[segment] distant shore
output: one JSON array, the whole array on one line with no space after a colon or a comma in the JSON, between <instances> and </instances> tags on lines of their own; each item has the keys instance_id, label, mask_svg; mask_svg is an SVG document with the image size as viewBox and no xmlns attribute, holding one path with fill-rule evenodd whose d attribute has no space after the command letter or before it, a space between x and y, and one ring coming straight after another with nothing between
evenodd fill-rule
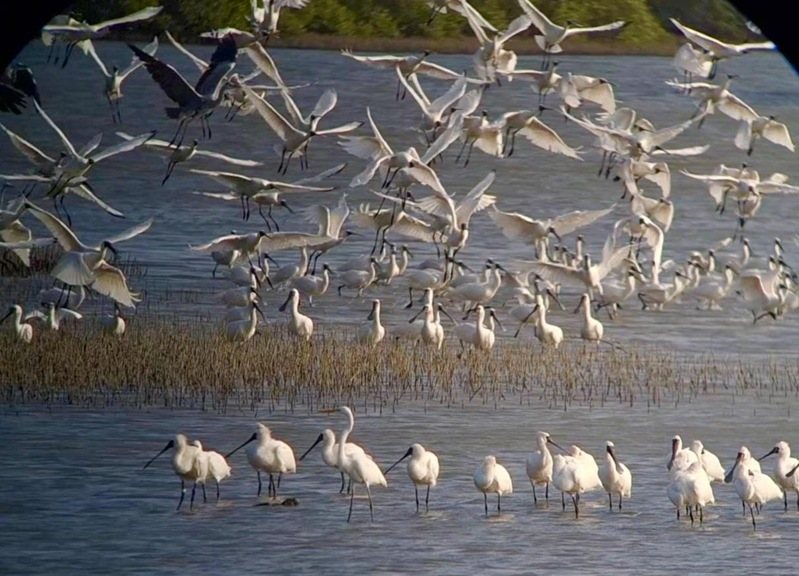
<instances>
[{"instance_id":1,"label":"distant shore","mask_svg":"<svg viewBox=\"0 0 799 576\"><path fill-rule=\"evenodd\" d=\"M420 37L391 37L387 38L342 36L314 34L303 34L290 36L278 36L269 40L266 48L281 48L337 51L344 49L361 52L402 53L429 51L435 54L472 54L480 47L475 37L450 37L442 38ZM564 46L564 55L598 55L661 56L673 56L680 44L679 38L675 36L665 41L632 45L613 39L574 38L567 41ZM542 53L531 38L526 37L508 42L507 48L513 50L519 55L541 55ZM108 40L141 42L148 41L152 38L139 34L109 35ZM212 44L212 40L197 38L184 41L189 45L193 43Z\"/></svg>"},{"instance_id":2,"label":"distant shore","mask_svg":"<svg viewBox=\"0 0 799 576\"><path fill-rule=\"evenodd\" d=\"M308 34L271 39L267 47L305 49L336 50L347 49L363 52L420 52L424 50L442 54L473 54L480 46L474 37L440 38L416 37L390 38L354 37ZM650 45L639 45L633 46L612 40L589 40L580 39L570 40L564 44L564 55L641 55L672 56L680 45L676 37L671 41L654 43ZM508 47L519 55L538 55L543 54L529 37L509 42Z\"/></svg>"}]
</instances>

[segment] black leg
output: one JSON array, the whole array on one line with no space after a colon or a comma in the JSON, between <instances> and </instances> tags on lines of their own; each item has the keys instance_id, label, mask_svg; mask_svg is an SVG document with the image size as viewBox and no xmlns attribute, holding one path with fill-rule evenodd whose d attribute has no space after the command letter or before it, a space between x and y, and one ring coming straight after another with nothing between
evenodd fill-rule
<instances>
[{"instance_id":1,"label":"black leg","mask_svg":"<svg viewBox=\"0 0 799 576\"><path fill-rule=\"evenodd\" d=\"M535 489L535 484L532 480L531 483L533 494L534 500L534 504L537 504L537 497Z\"/></svg>"},{"instance_id":2,"label":"black leg","mask_svg":"<svg viewBox=\"0 0 799 576\"><path fill-rule=\"evenodd\" d=\"M430 488L430 484L429 486L428 484L426 493L425 502L426 512L430 511L429 510L429 500Z\"/></svg>"},{"instance_id":3,"label":"black leg","mask_svg":"<svg viewBox=\"0 0 799 576\"><path fill-rule=\"evenodd\" d=\"M419 503L418 492L418 488L415 483L414 486L415 490L416 510L417 514L419 511ZM428 492L429 494L429 490L428 488Z\"/></svg>"},{"instance_id":4,"label":"black leg","mask_svg":"<svg viewBox=\"0 0 799 576\"><path fill-rule=\"evenodd\" d=\"M345 488L345 482L344 473L342 472L340 472L341 480L341 484L339 494L343 493Z\"/></svg>"},{"instance_id":5,"label":"black leg","mask_svg":"<svg viewBox=\"0 0 799 576\"><path fill-rule=\"evenodd\" d=\"M260 471L257 471L258 485L257 497L258 496L260 496L262 489L262 483Z\"/></svg>"},{"instance_id":6,"label":"black leg","mask_svg":"<svg viewBox=\"0 0 799 576\"><path fill-rule=\"evenodd\" d=\"M193 509L193 504L195 497L197 482L196 484L196 480L193 484L190 502L190 510Z\"/></svg>"},{"instance_id":7,"label":"black leg","mask_svg":"<svg viewBox=\"0 0 799 576\"><path fill-rule=\"evenodd\" d=\"M203 502L206 503L207 503L206 487L204 482L202 485L203 497Z\"/></svg>"},{"instance_id":8,"label":"black leg","mask_svg":"<svg viewBox=\"0 0 799 576\"><path fill-rule=\"evenodd\" d=\"M176 509L177 510L179 510L184 500L185 496L185 484L182 478L181 481L181 494L178 505Z\"/></svg>"},{"instance_id":9,"label":"black leg","mask_svg":"<svg viewBox=\"0 0 799 576\"><path fill-rule=\"evenodd\" d=\"M484 491L484 508L486 517L488 516L487 499L487 495Z\"/></svg>"},{"instance_id":10,"label":"black leg","mask_svg":"<svg viewBox=\"0 0 799 576\"><path fill-rule=\"evenodd\" d=\"M365 484L368 497L370 513L370 517L372 522L374 521L373 506L369 484Z\"/></svg>"},{"instance_id":11,"label":"black leg","mask_svg":"<svg viewBox=\"0 0 799 576\"><path fill-rule=\"evenodd\" d=\"M350 522L353 504L354 494L354 486L351 491L351 495L349 509L347 520L348 524Z\"/></svg>"}]
</instances>

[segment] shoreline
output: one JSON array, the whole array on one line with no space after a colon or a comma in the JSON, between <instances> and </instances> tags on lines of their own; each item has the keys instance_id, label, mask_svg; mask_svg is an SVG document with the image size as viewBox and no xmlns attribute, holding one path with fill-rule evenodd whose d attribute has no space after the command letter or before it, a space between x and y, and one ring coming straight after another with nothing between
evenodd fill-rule
<instances>
[{"instance_id":1,"label":"shoreline","mask_svg":"<svg viewBox=\"0 0 799 576\"><path fill-rule=\"evenodd\" d=\"M315 34L310 33L294 36L277 36L269 40L266 48L309 50L339 51L344 49L360 52L388 53L401 52L420 52L428 50L433 54L471 55L479 48L476 38L467 36L438 38L426 37L397 37L393 38L359 37ZM559 56L673 56L680 44L680 38L673 36L667 40L633 46L613 39L571 38L564 45L564 52ZM512 39L508 44L508 49L515 51L519 56L542 55L543 53L530 37ZM145 34L112 34L98 41L130 41L141 42L150 41L153 37ZM213 45L213 39L195 38L187 40L179 38L185 45Z\"/></svg>"}]
</instances>

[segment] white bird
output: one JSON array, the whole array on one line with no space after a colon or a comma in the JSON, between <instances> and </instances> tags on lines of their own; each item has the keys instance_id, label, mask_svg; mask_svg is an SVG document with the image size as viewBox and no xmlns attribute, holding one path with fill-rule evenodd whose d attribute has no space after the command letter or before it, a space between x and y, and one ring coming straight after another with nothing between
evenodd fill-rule
<instances>
[{"instance_id":1,"label":"white bird","mask_svg":"<svg viewBox=\"0 0 799 576\"><path fill-rule=\"evenodd\" d=\"M122 121L119 101L123 98L122 89L122 85L128 76L143 66L143 62L134 56L132 62L121 72L115 65L110 73L97 53L92 43L89 43L89 53L93 58L97 64L105 79L104 93L112 112L112 119L114 123L121 123ZM153 56L158 48L158 39L156 35L151 43L144 47L143 51Z\"/></svg>"},{"instance_id":2,"label":"white bird","mask_svg":"<svg viewBox=\"0 0 799 576\"><path fill-rule=\"evenodd\" d=\"M520 325L515 335L517 337L520 332L522 327L532 315L536 315L536 336L543 346L551 346L556 349L560 346L564 338L563 330L559 326L549 323L546 316L547 307L542 294L536 294L535 298L536 304L533 309L523 321Z\"/></svg>"},{"instance_id":3,"label":"white bird","mask_svg":"<svg viewBox=\"0 0 799 576\"><path fill-rule=\"evenodd\" d=\"M575 313L582 311L583 322L580 333L581 338L588 342L593 342L598 344L602 339L604 334L604 328L602 323L597 319L592 316L591 309L591 303L590 296L585 292L581 297L580 302L575 310Z\"/></svg>"},{"instance_id":4,"label":"white bird","mask_svg":"<svg viewBox=\"0 0 799 576\"><path fill-rule=\"evenodd\" d=\"M400 171L407 177L440 193L446 193L434 169L429 166L420 156L414 147L410 147L402 151L395 151L383 137L372 116L371 109L367 106L367 116L373 135L369 137L349 137L341 140L341 144L344 149L355 156L368 159L369 163L361 172L354 177L350 183L350 187L355 187L367 185L377 172L384 174L382 188L386 188L390 186Z\"/></svg>"},{"instance_id":5,"label":"white bird","mask_svg":"<svg viewBox=\"0 0 799 576\"><path fill-rule=\"evenodd\" d=\"M755 119L746 118L742 119L735 137L734 142L736 147L742 150L746 150L748 155L752 154L755 143L761 138L788 149L792 152L795 150L789 130L785 124L777 121L773 115L767 117L758 115Z\"/></svg>"},{"instance_id":6,"label":"white bird","mask_svg":"<svg viewBox=\"0 0 799 576\"><path fill-rule=\"evenodd\" d=\"M526 471L533 490L534 503L537 503L537 498L535 490L536 485L545 485L545 498L548 503L548 491L550 483L552 483L553 465L553 458L547 444L551 444L562 450L562 448L552 440L549 433L540 431L535 434L536 440L537 450L533 451L528 457L526 461Z\"/></svg>"},{"instance_id":7,"label":"white bird","mask_svg":"<svg viewBox=\"0 0 799 576\"><path fill-rule=\"evenodd\" d=\"M553 129L545 124L530 110L505 112L501 118L504 125L505 133L504 139L505 149L502 153L508 157L512 156L514 151L516 136L520 134L533 145L552 153L559 154L578 160L582 160L577 149L568 146L563 140Z\"/></svg>"},{"instance_id":8,"label":"white bird","mask_svg":"<svg viewBox=\"0 0 799 576\"><path fill-rule=\"evenodd\" d=\"M553 484L563 494L569 494L574 504L575 517L579 519L579 502L583 493L601 488L602 483L599 477L599 469L593 457L573 444L566 455L556 454L553 459ZM563 510L565 510L565 500L562 500Z\"/></svg>"},{"instance_id":9,"label":"white bird","mask_svg":"<svg viewBox=\"0 0 799 576\"><path fill-rule=\"evenodd\" d=\"M325 429L317 438L311 446L300 458L301 462L321 441L322 445L322 457L325 464L339 471L341 478L341 487L339 493L343 493L345 488L345 482L344 471L338 466L338 443L336 442L335 433L330 429ZM352 442L348 442L345 447L345 451L353 457L362 454L368 456L360 446ZM351 479L350 481L350 490L351 488Z\"/></svg>"},{"instance_id":10,"label":"white bird","mask_svg":"<svg viewBox=\"0 0 799 576\"><path fill-rule=\"evenodd\" d=\"M725 472L718 457L712 452L704 447L703 443L699 440L694 440L691 444L691 449L696 455L700 461L711 482L718 481L724 483Z\"/></svg>"},{"instance_id":11,"label":"white bird","mask_svg":"<svg viewBox=\"0 0 799 576\"><path fill-rule=\"evenodd\" d=\"M110 33L112 28L121 25L152 19L163 10L163 6L150 6L127 15L93 24L69 18L66 23L51 24L45 25L42 29L42 40L47 45L54 45L54 41L61 41L67 44L63 59L62 67L66 65L76 44L87 54L91 45L91 41L105 37Z\"/></svg>"},{"instance_id":12,"label":"white bird","mask_svg":"<svg viewBox=\"0 0 799 576\"><path fill-rule=\"evenodd\" d=\"M755 121L759 116L752 108L728 89L733 78L729 77L723 84L719 85L706 82L696 82L686 83L671 81L666 81L667 85L671 86L698 99L699 103L694 117L698 122L700 128L706 116L711 115L717 110L734 120L741 121Z\"/></svg>"},{"instance_id":13,"label":"white bird","mask_svg":"<svg viewBox=\"0 0 799 576\"><path fill-rule=\"evenodd\" d=\"M374 283L377 277L377 262L375 258L370 258L368 268L364 270L353 269L344 271L339 274L340 283L337 290L339 295L342 296L341 289L346 288L358 291L358 297L361 297L366 289Z\"/></svg>"},{"instance_id":14,"label":"white bird","mask_svg":"<svg viewBox=\"0 0 799 576\"><path fill-rule=\"evenodd\" d=\"M287 324L289 331L298 338L306 341L310 340L313 333L314 325L311 318L299 312L299 303L300 297L297 289L292 288L286 300L279 309L281 312L285 310L287 306L291 306L290 312L291 318Z\"/></svg>"},{"instance_id":15,"label":"white bird","mask_svg":"<svg viewBox=\"0 0 799 576\"><path fill-rule=\"evenodd\" d=\"M608 209L585 211L579 210L561 214L553 218L537 220L517 212L504 212L494 206L488 210L488 215L506 238L526 243L535 247L538 258L542 258L546 253L548 235L552 234L560 241L565 236L579 229L589 225L613 211L615 204Z\"/></svg>"},{"instance_id":16,"label":"white bird","mask_svg":"<svg viewBox=\"0 0 799 576\"><path fill-rule=\"evenodd\" d=\"M359 326L356 333L356 339L359 344L373 348L379 344L385 336L386 331L381 322L380 314L381 308L381 301L378 299L373 299L371 310L367 317L367 321Z\"/></svg>"},{"instance_id":17,"label":"white bird","mask_svg":"<svg viewBox=\"0 0 799 576\"><path fill-rule=\"evenodd\" d=\"M10 308L8 313L0 320L0 324L13 315L14 317L14 328L17 340L29 344L31 343L33 336L33 326L27 322L27 318L23 320L23 309L18 305L13 305Z\"/></svg>"},{"instance_id":18,"label":"white bird","mask_svg":"<svg viewBox=\"0 0 799 576\"><path fill-rule=\"evenodd\" d=\"M205 488L206 483L209 479L213 479L216 485L216 501L218 502L220 498L220 494L219 483L231 476L231 468L224 456L215 451L205 451L200 440L194 440L192 443L198 450L195 457L196 460L195 465L198 469L198 474L196 482L203 487L203 499L207 502Z\"/></svg>"},{"instance_id":19,"label":"white bird","mask_svg":"<svg viewBox=\"0 0 799 576\"><path fill-rule=\"evenodd\" d=\"M772 454L777 454L777 461L775 465L773 475L777 482L784 492L784 508L786 512L788 508L788 492L793 490L797 495L797 508L799 508L799 476L791 473L799 464L799 460L791 455L790 445L784 441L780 441L767 453L757 461L761 461Z\"/></svg>"},{"instance_id":20,"label":"white bird","mask_svg":"<svg viewBox=\"0 0 799 576\"><path fill-rule=\"evenodd\" d=\"M518 60L515 52L504 48L505 44L514 37L528 29L532 22L528 15L522 14L510 22L505 30L500 32L492 32L490 36L480 24L472 18L466 18L480 45L473 57L474 68L478 78L487 84L495 81L499 82L497 73L505 75L511 80Z\"/></svg>"},{"instance_id":21,"label":"white bird","mask_svg":"<svg viewBox=\"0 0 799 576\"><path fill-rule=\"evenodd\" d=\"M510 475L505 467L498 463L495 456L491 455L485 457L473 474L473 480L477 489L484 494L484 507L486 516L488 516L487 493L497 493L497 512L501 514L501 497L504 495L510 495L513 491L512 480Z\"/></svg>"},{"instance_id":22,"label":"white bird","mask_svg":"<svg viewBox=\"0 0 799 576\"><path fill-rule=\"evenodd\" d=\"M680 23L676 18L669 18L673 25L691 42L703 50L711 57L712 63L712 67L707 76L711 78L715 75L716 66L718 61L749 53L755 51L770 51L776 49L776 45L771 41L751 43L734 44L721 41L706 34L688 27Z\"/></svg>"},{"instance_id":23,"label":"white bird","mask_svg":"<svg viewBox=\"0 0 799 576\"><path fill-rule=\"evenodd\" d=\"M682 509L687 509L693 526L694 520L694 509L698 507L700 526L703 522L703 510L706 505L715 503L715 499L710 481L699 460L695 458L687 467L674 470L667 488L667 495L676 508L678 520Z\"/></svg>"},{"instance_id":24,"label":"white bird","mask_svg":"<svg viewBox=\"0 0 799 576\"><path fill-rule=\"evenodd\" d=\"M298 290L300 294L307 297L310 305L313 306L313 298L320 296L326 293L330 284L330 278L332 271L328 265L324 263L321 275L306 275L294 278L291 283L292 287Z\"/></svg>"},{"instance_id":25,"label":"white bird","mask_svg":"<svg viewBox=\"0 0 799 576\"><path fill-rule=\"evenodd\" d=\"M618 509L622 510L622 498L630 498L632 486L632 477L629 468L618 460L615 451L615 446L613 442L607 440L606 447L606 454L604 463L599 469L599 476L603 487L608 494L610 511L613 507L612 494L618 494Z\"/></svg>"},{"instance_id":26,"label":"white bird","mask_svg":"<svg viewBox=\"0 0 799 576\"><path fill-rule=\"evenodd\" d=\"M273 286L277 287L291 282L295 279L299 278L305 274L308 268L309 258L308 250L304 245L299 251L299 258L295 263L282 266L272 271L270 275L270 279Z\"/></svg>"},{"instance_id":27,"label":"white bird","mask_svg":"<svg viewBox=\"0 0 799 576\"><path fill-rule=\"evenodd\" d=\"M373 506L370 487L374 485L386 487L387 483L386 479L378 464L364 453L359 453L347 450L349 436L354 428L355 419L351 409L344 405L338 410L347 416L348 426L340 433L337 456L339 469L349 476L353 483L365 485L369 502L370 516L373 522ZM353 485L351 493L347 522L351 520L352 507L355 494L355 490Z\"/></svg>"},{"instance_id":28,"label":"white bird","mask_svg":"<svg viewBox=\"0 0 799 576\"><path fill-rule=\"evenodd\" d=\"M602 295L602 280L611 272L617 268L629 258L631 249L628 245L615 249L612 237L609 237L603 248L602 259L598 264L593 264L589 254L584 254L580 267L573 267L558 263L541 261L530 263L525 271L535 273L547 280L558 283L581 286L593 295L594 290Z\"/></svg>"},{"instance_id":29,"label":"white bird","mask_svg":"<svg viewBox=\"0 0 799 576\"><path fill-rule=\"evenodd\" d=\"M737 493L744 504L748 505L753 526L756 531L756 524L753 505L760 506L772 500L782 499L784 495L779 485L770 477L760 472L756 472L742 464L747 459L748 451L742 446L737 455L736 460L732 468L725 477L725 482L732 482Z\"/></svg>"},{"instance_id":30,"label":"white bird","mask_svg":"<svg viewBox=\"0 0 799 576\"><path fill-rule=\"evenodd\" d=\"M425 344L433 346L440 351L444 341L444 333L443 326L441 325L439 312L443 309L440 304L435 306L431 303L426 303L420 311L414 317L409 320L417 337L421 339ZM424 314L424 318L419 326L417 318L420 314ZM432 290L431 293L430 291L432 301Z\"/></svg>"},{"instance_id":31,"label":"white bird","mask_svg":"<svg viewBox=\"0 0 799 576\"><path fill-rule=\"evenodd\" d=\"M262 231L245 234L237 234L233 233L215 238L207 243L200 245L189 245L189 248L194 251L205 252L223 252L238 251L239 254L245 255L249 258L259 253L259 248L263 239L267 237L267 233Z\"/></svg>"},{"instance_id":32,"label":"white bird","mask_svg":"<svg viewBox=\"0 0 799 576\"><path fill-rule=\"evenodd\" d=\"M427 4L433 9L427 23L428 27L433 21L438 14L445 14L450 10L463 16L475 22L484 28L491 31L497 31L470 3L465 0L427 0Z\"/></svg>"},{"instance_id":33,"label":"white bird","mask_svg":"<svg viewBox=\"0 0 799 576\"><path fill-rule=\"evenodd\" d=\"M60 307L53 303L46 304L47 311L46 313L36 310L26 315L25 320L34 319L42 320L50 330L57 331L60 329L61 323L67 320L78 320L83 318L83 315L75 311L65 307Z\"/></svg>"},{"instance_id":34,"label":"white bird","mask_svg":"<svg viewBox=\"0 0 799 576\"><path fill-rule=\"evenodd\" d=\"M90 246L81 242L70 228L55 216L28 201L29 212L40 221L56 239L64 252L49 274L69 286L87 286L99 293L109 297L121 305L132 308L139 299L137 294L131 292L127 285L127 279L122 271L106 261L107 251L116 252L114 244L132 239L149 229L154 220L150 219L102 241L99 245Z\"/></svg>"},{"instance_id":35,"label":"white bird","mask_svg":"<svg viewBox=\"0 0 799 576\"><path fill-rule=\"evenodd\" d=\"M238 319L231 319L226 321L225 326L225 333L228 340L244 342L250 340L255 334L258 322L256 312L260 313L265 322L264 313L253 298L251 302L242 308L245 317L241 319L241 313L237 311L236 315Z\"/></svg>"},{"instance_id":36,"label":"white bird","mask_svg":"<svg viewBox=\"0 0 799 576\"><path fill-rule=\"evenodd\" d=\"M686 469L695 462L699 461L698 455L688 448L683 448L682 440L679 435L675 435L672 439L672 446L670 458L667 464L667 470L672 471L677 471Z\"/></svg>"},{"instance_id":37,"label":"white bird","mask_svg":"<svg viewBox=\"0 0 799 576\"><path fill-rule=\"evenodd\" d=\"M294 9L300 9L305 7L310 0L262 0L260 8L258 5L258 0L250 0L251 10L251 16L250 21L256 32L256 38L262 37L265 43L270 37L278 32L277 28L280 12L283 8Z\"/></svg>"},{"instance_id":38,"label":"white bird","mask_svg":"<svg viewBox=\"0 0 799 576\"><path fill-rule=\"evenodd\" d=\"M518 0L521 8L530 18L533 25L542 33L535 36L536 45L545 53L545 63L548 62L549 55L563 52L560 44L569 37L577 34L612 31L620 29L625 25L625 21L617 21L603 25L591 27L573 27L573 23L569 21L565 26L556 25L528 0Z\"/></svg>"},{"instance_id":39,"label":"white bird","mask_svg":"<svg viewBox=\"0 0 799 576\"><path fill-rule=\"evenodd\" d=\"M282 115L267 101L256 93L245 84L241 84L234 80L232 85L240 86L262 118L283 143L274 146L281 159L277 172L285 174L293 157L297 155L300 159L301 168L307 167L307 159L306 154L308 143L313 137L348 133L360 127L363 122L353 122L330 129L304 129L290 122Z\"/></svg>"},{"instance_id":40,"label":"white bird","mask_svg":"<svg viewBox=\"0 0 799 576\"><path fill-rule=\"evenodd\" d=\"M396 466L406 458L412 456L407 465L407 472L409 477L414 484L416 499L416 511L419 512L419 505L418 486L427 486L425 500L425 510L429 512L429 495L431 487L436 486L439 473L439 460L435 453L426 449L421 444L413 443L399 460L390 466L385 472L386 475Z\"/></svg>"},{"instance_id":41,"label":"white bird","mask_svg":"<svg viewBox=\"0 0 799 576\"><path fill-rule=\"evenodd\" d=\"M358 62L377 69L398 69L406 78L415 74L420 74L443 80L457 80L461 75L454 71L437 64L427 61L430 51L425 51L420 55L397 56L389 55L363 56L354 54L348 50L342 50L340 54ZM397 90L397 98L401 97L399 84Z\"/></svg>"},{"instance_id":42,"label":"white bird","mask_svg":"<svg viewBox=\"0 0 799 576\"><path fill-rule=\"evenodd\" d=\"M113 315L109 316L105 316L101 319L101 323L104 329L107 333L119 338L123 336L126 330L126 322L118 306L115 305Z\"/></svg>"},{"instance_id":43,"label":"white bird","mask_svg":"<svg viewBox=\"0 0 799 576\"><path fill-rule=\"evenodd\" d=\"M198 157L216 159L235 166L246 167L254 167L262 165L261 162L233 157L213 151L198 148L200 142L196 139L189 145L182 145L178 146L159 139L151 138L142 145L142 149L149 150L163 155L168 163L167 170L162 181L162 186L169 179L175 167L179 164ZM124 132L116 132L116 135L124 140L132 140L134 137Z\"/></svg>"},{"instance_id":44,"label":"white bird","mask_svg":"<svg viewBox=\"0 0 799 576\"><path fill-rule=\"evenodd\" d=\"M170 449L174 450L171 461L174 472L181 478L181 494L177 509L179 510L184 500L186 491L185 486L185 481L190 481L194 483L193 485L190 505L193 506L197 482L200 471L197 465L197 456L199 449L195 446L189 444L185 435L181 434L177 434L174 439L169 441L164 448L144 465L144 469L148 468L158 457Z\"/></svg>"},{"instance_id":45,"label":"white bird","mask_svg":"<svg viewBox=\"0 0 799 576\"><path fill-rule=\"evenodd\" d=\"M245 220L249 218L249 201L258 195L266 193L275 195L275 204L280 204L279 195L282 194L308 192L329 192L335 189L334 187L325 187L311 186L298 182L290 183L267 179L246 176L241 174L226 172L211 171L199 169L190 169L192 173L201 174L209 177L223 186L239 197L242 203L242 216Z\"/></svg>"},{"instance_id":46,"label":"white bird","mask_svg":"<svg viewBox=\"0 0 799 576\"><path fill-rule=\"evenodd\" d=\"M258 489L257 494L259 497L262 489L261 472L269 474L268 496L276 499L279 486L283 474L292 474L296 472L296 464L293 450L287 443L273 438L270 429L262 423L257 423L257 428L250 438L227 454L225 458L230 458L230 456L241 448L248 445L246 452L248 463L256 470L258 479ZM276 473L278 477L277 482L273 479Z\"/></svg>"},{"instance_id":47,"label":"white bird","mask_svg":"<svg viewBox=\"0 0 799 576\"><path fill-rule=\"evenodd\" d=\"M454 332L461 344L461 350L466 345L470 346L475 349L488 352L493 348L496 337L494 331L494 322L499 323L493 309L489 309L487 314L484 306L478 305L476 309L477 315L477 319L475 323L460 323L455 326Z\"/></svg>"}]
</instances>

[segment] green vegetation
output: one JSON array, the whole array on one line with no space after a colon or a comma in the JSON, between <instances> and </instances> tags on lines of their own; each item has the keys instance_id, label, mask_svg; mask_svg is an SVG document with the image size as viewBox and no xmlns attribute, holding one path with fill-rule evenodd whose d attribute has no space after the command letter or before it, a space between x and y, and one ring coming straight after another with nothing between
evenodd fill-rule
<instances>
[{"instance_id":1,"label":"green vegetation","mask_svg":"<svg viewBox=\"0 0 799 576\"><path fill-rule=\"evenodd\" d=\"M356 46L411 46L407 39L415 39L417 45L430 45L438 50L471 51L474 45L473 35L464 18L452 13L438 16L429 26L430 9L424 0L311 0L304 10L282 10L279 25L281 43L289 45L309 45L325 47ZM534 3L557 22L572 20L583 26L595 25L618 19L630 22L618 35L569 40L572 50L646 52L671 50L676 42L675 32L667 19L676 17L687 24L725 39L743 42L749 33L740 14L725 0L540 0ZM246 0L160 0L165 9L158 18L140 27L139 32L149 34L168 29L183 40L194 40L204 31L227 26L246 29L250 3ZM106 19L154 4L156 0L109 0L105 2L79 0L73 4L73 14L92 22ZM473 0L472 4L491 22L501 29L522 12L516 0ZM533 43L524 35L513 48L524 51L535 51Z\"/></svg>"}]
</instances>

